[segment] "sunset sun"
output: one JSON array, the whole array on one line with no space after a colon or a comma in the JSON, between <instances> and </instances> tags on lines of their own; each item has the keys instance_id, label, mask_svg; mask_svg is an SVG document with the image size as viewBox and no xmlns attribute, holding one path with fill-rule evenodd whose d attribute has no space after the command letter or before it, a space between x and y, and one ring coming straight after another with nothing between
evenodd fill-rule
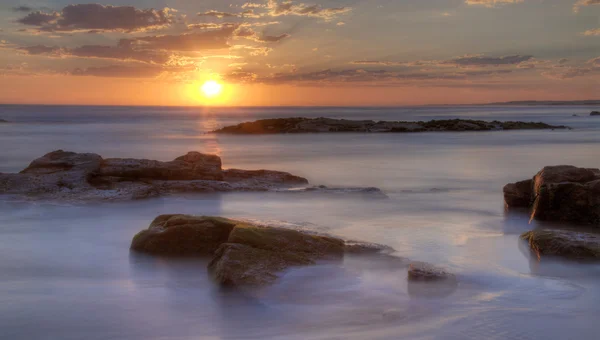
<instances>
[{"instance_id":1,"label":"sunset sun","mask_svg":"<svg viewBox=\"0 0 600 340\"><path fill-rule=\"evenodd\" d=\"M206 81L201 87L200 89L203 94L207 97L214 97L218 95L222 92L222 84L212 80L208 81Z\"/></svg>"}]
</instances>

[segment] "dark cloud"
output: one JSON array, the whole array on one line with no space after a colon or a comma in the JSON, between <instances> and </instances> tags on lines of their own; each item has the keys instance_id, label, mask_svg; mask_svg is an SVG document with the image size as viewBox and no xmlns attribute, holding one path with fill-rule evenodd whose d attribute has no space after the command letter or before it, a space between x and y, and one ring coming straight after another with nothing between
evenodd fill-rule
<instances>
[{"instance_id":1,"label":"dark cloud","mask_svg":"<svg viewBox=\"0 0 600 340\"><path fill-rule=\"evenodd\" d=\"M74 57L89 58L112 59L127 61L136 61L157 64L164 64L168 62L171 56L167 53L161 51L141 50L133 50L129 44L120 44L119 46L89 45L73 48L63 48L40 45L19 48L19 50L25 52L29 55L47 55L55 57Z\"/></svg>"},{"instance_id":2,"label":"dark cloud","mask_svg":"<svg viewBox=\"0 0 600 340\"><path fill-rule=\"evenodd\" d=\"M13 8L13 11L16 12L30 12L34 9L28 6L25 6L21 5L23 6L18 6Z\"/></svg>"},{"instance_id":3,"label":"dark cloud","mask_svg":"<svg viewBox=\"0 0 600 340\"><path fill-rule=\"evenodd\" d=\"M229 48L228 39L232 37L236 27L226 27L218 30L196 33L192 33L177 35L172 35L150 36L131 39L124 39L121 43L127 43L136 44L137 47L145 49L158 50L181 51L198 51L220 49Z\"/></svg>"},{"instance_id":4,"label":"dark cloud","mask_svg":"<svg viewBox=\"0 0 600 340\"><path fill-rule=\"evenodd\" d=\"M517 65L532 60L534 56L526 55L515 55L499 57L491 57L479 55L473 56L464 56L449 60L423 60L408 62L385 61L371 60L362 60L350 62L352 64L360 65L383 66L402 66L406 67L441 66L454 66L467 68L472 67L502 66L513 65Z\"/></svg>"},{"instance_id":5,"label":"dark cloud","mask_svg":"<svg viewBox=\"0 0 600 340\"><path fill-rule=\"evenodd\" d=\"M188 72L194 69L190 67L164 67L147 65L149 66L124 66L112 65L114 66L95 67L91 67L83 69L82 68L78 68L72 71L71 74L77 76L113 77L114 78L155 78L164 73L171 73Z\"/></svg>"},{"instance_id":6,"label":"dark cloud","mask_svg":"<svg viewBox=\"0 0 600 340\"><path fill-rule=\"evenodd\" d=\"M71 31L86 30L109 31L122 31L131 32L144 30L167 26L173 22L173 10L166 8L161 10L149 9L145 9L141 10L131 6L113 6L109 5L105 6L98 4L75 4L64 7L61 12L46 13L38 11L30 13L17 21L23 24L37 26L46 31Z\"/></svg>"},{"instance_id":7,"label":"dark cloud","mask_svg":"<svg viewBox=\"0 0 600 340\"><path fill-rule=\"evenodd\" d=\"M442 64L461 66L467 67L470 66L493 66L512 65L516 65L529 60L533 58L533 56L527 55L514 55L510 56L497 57L477 56L469 56L461 57L451 60L442 62Z\"/></svg>"},{"instance_id":8,"label":"dark cloud","mask_svg":"<svg viewBox=\"0 0 600 340\"><path fill-rule=\"evenodd\" d=\"M22 24L36 26L43 26L53 24L55 24L61 14L55 12L51 13L45 13L40 11L36 11L28 14L28 15L16 21Z\"/></svg>"}]
</instances>

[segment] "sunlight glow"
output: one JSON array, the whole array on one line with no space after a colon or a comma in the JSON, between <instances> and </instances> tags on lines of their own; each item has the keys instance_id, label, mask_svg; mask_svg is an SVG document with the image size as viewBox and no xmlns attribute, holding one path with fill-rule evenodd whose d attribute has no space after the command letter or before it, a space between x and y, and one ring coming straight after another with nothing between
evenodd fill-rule
<instances>
[{"instance_id":1,"label":"sunlight glow","mask_svg":"<svg viewBox=\"0 0 600 340\"><path fill-rule=\"evenodd\" d=\"M203 94L207 97L214 97L218 95L222 92L222 84L219 83L213 80L209 80L204 83L200 88Z\"/></svg>"}]
</instances>

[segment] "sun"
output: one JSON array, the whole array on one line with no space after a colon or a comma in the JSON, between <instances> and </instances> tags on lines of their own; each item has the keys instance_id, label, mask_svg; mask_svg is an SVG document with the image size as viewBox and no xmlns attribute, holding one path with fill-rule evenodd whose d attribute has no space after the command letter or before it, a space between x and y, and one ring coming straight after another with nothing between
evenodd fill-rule
<instances>
[{"instance_id":1,"label":"sun","mask_svg":"<svg viewBox=\"0 0 600 340\"><path fill-rule=\"evenodd\" d=\"M202 85L200 89L203 94L207 97L214 97L220 94L222 91L223 85L213 80L208 80L210 81L207 81Z\"/></svg>"}]
</instances>

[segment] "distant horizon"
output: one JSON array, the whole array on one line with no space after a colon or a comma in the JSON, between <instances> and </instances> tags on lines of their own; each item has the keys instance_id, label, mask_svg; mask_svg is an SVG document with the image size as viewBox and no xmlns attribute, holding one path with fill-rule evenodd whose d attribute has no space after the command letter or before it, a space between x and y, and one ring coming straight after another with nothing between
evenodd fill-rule
<instances>
[{"instance_id":1,"label":"distant horizon","mask_svg":"<svg viewBox=\"0 0 600 340\"><path fill-rule=\"evenodd\" d=\"M33 103L0 103L0 106L64 106L99 107L103 106L112 107L171 107L192 108L196 107L209 108L275 108L279 107L286 108L348 108L352 107L357 108L388 108L442 106L507 106L512 105L535 106L591 106L600 105L600 99L590 99L586 100L568 100L564 101L548 100L532 100L512 101L496 102L474 103L450 104L426 104L404 105L217 105L138 105L116 104L55 104Z\"/></svg>"}]
</instances>

